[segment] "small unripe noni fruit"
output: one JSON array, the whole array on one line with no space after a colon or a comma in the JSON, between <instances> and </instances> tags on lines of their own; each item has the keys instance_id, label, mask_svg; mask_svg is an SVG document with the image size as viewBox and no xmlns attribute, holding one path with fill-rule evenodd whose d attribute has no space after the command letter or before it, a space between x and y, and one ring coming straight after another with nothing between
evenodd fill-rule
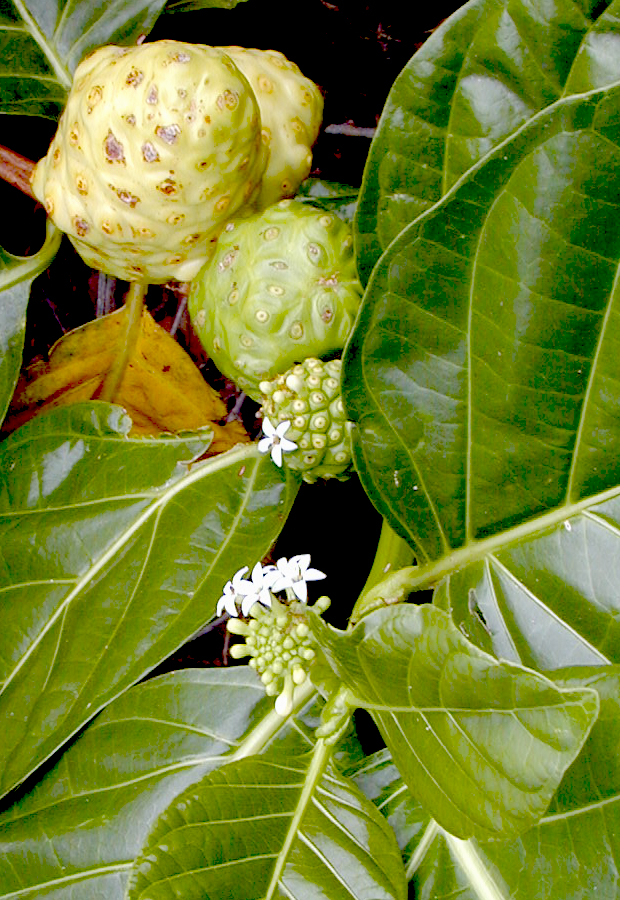
<instances>
[{"instance_id":1,"label":"small unripe noni fruit","mask_svg":"<svg viewBox=\"0 0 620 900\"><path fill-rule=\"evenodd\" d=\"M259 208L266 207L284 198L293 197L302 181L309 175L312 162L312 147L317 139L322 120L323 98L317 86L302 74L298 66L278 51L225 47L226 51L248 80L257 98L260 109L263 141L269 152L269 157L256 204Z\"/></svg>"},{"instance_id":2,"label":"small unripe noni fruit","mask_svg":"<svg viewBox=\"0 0 620 900\"><path fill-rule=\"evenodd\" d=\"M361 301L362 289L357 277L350 226L335 215L298 201L283 200L258 214L229 222L219 237L215 253L192 284L188 306L194 328L205 349L221 372L256 400L260 400L259 382L273 377L309 356L326 357L340 355L350 332Z\"/></svg>"},{"instance_id":3,"label":"small unripe noni fruit","mask_svg":"<svg viewBox=\"0 0 620 900\"><path fill-rule=\"evenodd\" d=\"M213 251L213 244L226 221L257 195L268 156L262 139L259 106L247 80L223 49L165 40L132 47L104 46L80 62L59 126L46 157L37 163L32 180L33 191L57 226L68 235L83 259L94 268L124 279L156 283L192 280Z\"/></svg>"},{"instance_id":4,"label":"small unripe noni fruit","mask_svg":"<svg viewBox=\"0 0 620 900\"><path fill-rule=\"evenodd\" d=\"M273 424L285 421L291 422L285 436L297 444L297 450L287 452L284 456L285 464L290 468L299 471L305 481L313 483L319 478L344 480L351 474L352 456L350 432L352 425L346 418L341 397L341 359L335 359L325 362L315 358L308 358L272 380L262 382L260 386L263 399L261 414L268 417Z\"/></svg>"}]
</instances>

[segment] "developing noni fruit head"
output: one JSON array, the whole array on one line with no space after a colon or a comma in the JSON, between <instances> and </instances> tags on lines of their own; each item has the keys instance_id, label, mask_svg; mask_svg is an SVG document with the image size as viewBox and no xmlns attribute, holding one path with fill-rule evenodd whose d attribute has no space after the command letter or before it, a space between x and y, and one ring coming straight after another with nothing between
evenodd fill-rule
<instances>
[{"instance_id":1,"label":"developing noni fruit head","mask_svg":"<svg viewBox=\"0 0 620 900\"><path fill-rule=\"evenodd\" d=\"M267 161L257 100L245 77L222 49L173 41L161 41L128 48L109 46L98 49L79 64L59 127L45 158L36 165L32 182L34 194L60 229L67 233L80 255L89 265L119 278L157 283L192 280L213 251L213 244L224 223L257 194Z\"/></svg>"},{"instance_id":2,"label":"developing noni fruit head","mask_svg":"<svg viewBox=\"0 0 620 900\"><path fill-rule=\"evenodd\" d=\"M260 213L228 222L218 240L215 253L192 284L188 306L194 328L206 351L220 371L256 400L261 400L260 381L272 378L309 356L323 357L340 355L349 335L361 301L362 289L357 277L350 226L335 215L298 201L283 200Z\"/></svg>"},{"instance_id":3,"label":"developing noni fruit head","mask_svg":"<svg viewBox=\"0 0 620 900\"><path fill-rule=\"evenodd\" d=\"M345 480L352 472L351 422L347 420L341 396L341 359L334 359L326 362L310 357L272 380L261 382L262 400L261 413L274 425L284 422L290 422L285 437L297 445L297 449L284 453L284 461L289 468L299 471L305 481L312 483L319 478Z\"/></svg>"},{"instance_id":4,"label":"developing noni fruit head","mask_svg":"<svg viewBox=\"0 0 620 900\"><path fill-rule=\"evenodd\" d=\"M278 51L225 47L226 51L247 78L258 100L261 116L263 140L270 154L256 203L258 207L266 207L284 198L293 197L302 181L309 176L312 162L312 148L318 136L322 120L323 98L317 86L302 74L298 66Z\"/></svg>"}]
</instances>

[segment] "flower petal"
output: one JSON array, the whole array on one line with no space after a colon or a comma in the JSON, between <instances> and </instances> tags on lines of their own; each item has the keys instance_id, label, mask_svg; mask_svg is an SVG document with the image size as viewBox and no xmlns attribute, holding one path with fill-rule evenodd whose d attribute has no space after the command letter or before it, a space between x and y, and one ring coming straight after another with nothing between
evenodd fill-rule
<instances>
[{"instance_id":1,"label":"flower petal","mask_svg":"<svg viewBox=\"0 0 620 900\"><path fill-rule=\"evenodd\" d=\"M271 457L273 461L278 467L282 467L282 447L280 443L272 445L271 452Z\"/></svg>"},{"instance_id":2,"label":"flower petal","mask_svg":"<svg viewBox=\"0 0 620 900\"><path fill-rule=\"evenodd\" d=\"M274 426L269 418L265 416L262 423L262 429L265 435L272 439L277 432L277 428Z\"/></svg>"}]
</instances>

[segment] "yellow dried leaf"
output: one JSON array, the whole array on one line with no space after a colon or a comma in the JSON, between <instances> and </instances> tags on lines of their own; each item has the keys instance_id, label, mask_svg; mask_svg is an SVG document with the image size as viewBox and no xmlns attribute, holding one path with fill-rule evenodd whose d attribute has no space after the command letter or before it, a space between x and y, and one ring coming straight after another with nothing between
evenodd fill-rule
<instances>
[{"instance_id":1,"label":"yellow dried leaf","mask_svg":"<svg viewBox=\"0 0 620 900\"><path fill-rule=\"evenodd\" d=\"M210 453L220 452L241 441L249 441L248 435L238 422L222 423L227 409L218 393L206 383L191 359L166 330L157 325L147 310L143 310L137 339L113 402L124 407L134 423L131 434L152 436L164 432L180 432L210 425L215 433ZM121 310L95 320L67 334L55 344L46 363L37 363L27 369L20 377L4 427L4 431L12 431L37 413L58 406L96 398L106 375L122 349L120 345L125 333L123 317L125 310Z\"/></svg>"}]
</instances>

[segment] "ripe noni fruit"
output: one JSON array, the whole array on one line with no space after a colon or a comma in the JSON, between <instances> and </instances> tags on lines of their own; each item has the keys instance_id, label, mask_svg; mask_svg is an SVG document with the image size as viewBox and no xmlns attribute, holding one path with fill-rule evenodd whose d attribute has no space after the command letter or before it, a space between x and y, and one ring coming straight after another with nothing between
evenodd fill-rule
<instances>
[{"instance_id":1,"label":"ripe noni fruit","mask_svg":"<svg viewBox=\"0 0 620 900\"><path fill-rule=\"evenodd\" d=\"M302 74L298 66L278 51L225 47L226 51L246 77L254 91L260 107L263 140L269 151L267 167L262 179L257 206L265 207L285 198L293 197L301 183L309 175L312 161L312 148L317 138L322 120L323 98L317 86Z\"/></svg>"},{"instance_id":2,"label":"ripe noni fruit","mask_svg":"<svg viewBox=\"0 0 620 900\"><path fill-rule=\"evenodd\" d=\"M361 301L362 289L357 277L350 226L335 215L298 201L283 200L260 213L228 222L218 240L215 253L192 284L188 306L193 325L202 344L220 371L256 400L260 400L259 382L273 377L309 356L322 357L339 355L345 345Z\"/></svg>"},{"instance_id":3,"label":"ripe noni fruit","mask_svg":"<svg viewBox=\"0 0 620 900\"><path fill-rule=\"evenodd\" d=\"M171 41L160 41L133 47L104 46L80 62L57 132L45 158L38 163L33 174L32 189L56 225L67 234L87 264L119 278L157 283L171 280L190 281L213 252L213 244L224 223L257 195L267 160L257 100L247 80L223 49Z\"/></svg>"},{"instance_id":4,"label":"ripe noni fruit","mask_svg":"<svg viewBox=\"0 0 620 900\"><path fill-rule=\"evenodd\" d=\"M263 401L261 411L274 425L288 420L290 425L285 438L297 444L298 449L285 452L283 459L288 467L299 471L306 482L313 482L320 478L337 478L342 481L351 473L352 453L350 432L353 425L346 419L341 396L341 359L334 359L326 362L313 358L308 358L272 380L261 382L260 387Z\"/></svg>"}]
</instances>

